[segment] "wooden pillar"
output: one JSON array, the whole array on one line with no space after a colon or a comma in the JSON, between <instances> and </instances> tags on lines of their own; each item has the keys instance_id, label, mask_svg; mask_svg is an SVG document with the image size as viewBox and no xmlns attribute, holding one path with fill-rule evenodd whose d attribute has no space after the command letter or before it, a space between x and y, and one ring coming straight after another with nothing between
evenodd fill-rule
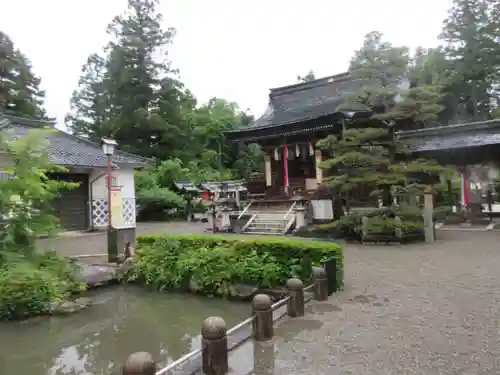
<instances>
[{"instance_id":1,"label":"wooden pillar","mask_svg":"<svg viewBox=\"0 0 500 375\"><path fill-rule=\"evenodd\" d=\"M283 154L283 170L284 188L285 194L287 194L288 196L289 190L289 185L288 166L288 147L286 143L284 143Z\"/></svg>"},{"instance_id":2,"label":"wooden pillar","mask_svg":"<svg viewBox=\"0 0 500 375\"><path fill-rule=\"evenodd\" d=\"M269 154L267 153L264 154L265 170L265 176L266 186L268 187L272 186L272 179L271 162L271 158Z\"/></svg>"},{"instance_id":3,"label":"wooden pillar","mask_svg":"<svg viewBox=\"0 0 500 375\"><path fill-rule=\"evenodd\" d=\"M320 149L316 149L315 152L315 158L316 176L316 180L319 186L323 181L322 169L319 166L322 161L322 154Z\"/></svg>"}]
</instances>

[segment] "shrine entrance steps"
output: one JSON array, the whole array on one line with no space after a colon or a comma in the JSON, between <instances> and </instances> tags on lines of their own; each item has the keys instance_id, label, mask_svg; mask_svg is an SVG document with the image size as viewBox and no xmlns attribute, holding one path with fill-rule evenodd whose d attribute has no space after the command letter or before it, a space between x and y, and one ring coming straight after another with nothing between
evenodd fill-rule
<instances>
[{"instance_id":1,"label":"shrine entrance steps","mask_svg":"<svg viewBox=\"0 0 500 375\"><path fill-rule=\"evenodd\" d=\"M251 216L249 223L244 232L249 234L272 235L283 235L290 231L293 227L295 222L294 201L280 201L254 201L247 211Z\"/></svg>"}]
</instances>

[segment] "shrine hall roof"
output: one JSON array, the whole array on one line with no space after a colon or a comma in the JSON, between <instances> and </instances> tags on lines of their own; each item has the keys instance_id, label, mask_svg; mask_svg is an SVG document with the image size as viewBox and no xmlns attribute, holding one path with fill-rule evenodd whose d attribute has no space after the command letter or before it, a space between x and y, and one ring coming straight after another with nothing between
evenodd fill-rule
<instances>
[{"instance_id":1,"label":"shrine hall roof","mask_svg":"<svg viewBox=\"0 0 500 375\"><path fill-rule=\"evenodd\" d=\"M276 126L308 120L332 114L337 112L337 108L341 101L341 93L351 89L352 81L348 72L335 75L315 80L271 89L269 96L269 104L266 112L249 126L253 128Z\"/></svg>"},{"instance_id":2,"label":"shrine hall roof","mask_svg":"<svg viewBox=\"0 0 500 375\"><path fill-rule=\"evenodd\" d=\"M341 102L341 96L344 91L352 91L354 83L349 73L342 73L311 81L270 89L268 106L264 114L257 119L246 128L230 131L225 133L245 133L258 131L262 129L275 128L286 125L295 124L337 113L337 108Z\"/></svg>"},{"instance_id":3,"label":"shrine hall roof","mask_svg":"<svg viewBox=\"0 0 500 375\"><path fill-rule=\"evenodd\" d=\"M404 146L400 151L405 153L424 152L444 150L448 150L500 144L500 120L491 120L485 121L444 126L408 131L402 131L397 133L397 137L401 140Z\"/></svg>"}]
</instances>

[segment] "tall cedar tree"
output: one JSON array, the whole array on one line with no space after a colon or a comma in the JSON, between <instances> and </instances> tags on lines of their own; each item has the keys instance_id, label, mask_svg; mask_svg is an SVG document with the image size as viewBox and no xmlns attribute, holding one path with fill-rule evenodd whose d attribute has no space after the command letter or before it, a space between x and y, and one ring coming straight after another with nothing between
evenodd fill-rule
<instances>
[{"instance_id":1,"label":"tall cedar tree","mask_svg":"<svg viewBox=\"0 0 500 375\"><path fill-rule=\"evenodd\" d=\"M205 105L198 107L194 97L176 77L176 71L172 69L167 52L175 33L173 28L161 29L162 17L157 10L157 0L129 0L128 11L114 19L108 28L113 40L106 48L104 57L92 54L83 68L78 90L73 94L71 113L67 118L67 125L73 133L98 141L103 136L113 136L123 149L160 160L171 158L179 159L185 166L190 165L195 169L219 169L221 164L224 168L233 170L236 177L243 177L257 168L259 153L256 147L236 144L224 145L221 138L222 131L245 126L252 120L233 103L220 99L212 99ZM219 155L222 150L223 158Z\"/></svg>"},{"instance_id":2,"label":"tall cedar tree","mask_svg":"<svg viewBox=\"0 0 500 375\"><path fill-rule=\"evenodd\" d=\"M0 113L4 112L9 114L27 118L46 119L46 114L42 106L45 94L40 88L40 79L33 73L31 63L27 57L18 49L17 50L9 36L0 31Z\"/></svg>"},{"instance_id":3,"label":"tall cedar tree","mask_svg":"<svg viewBox=\"0 0 500 375\"><path fill-rule=\"evenodd\" d=\"M351 61L349 69L352 81L357 87L343 94L343 101L337 110L354 113L364 113L370 118L362 123L355 120L345 121L342 136L331 135L319 143L333 157L324 161L322 167L330 172L329 182L336 190L348 197L354 189L370 186L374 188L374 193L385 191L384 204L390 206L393 197L409 192L413 188L417 187L418 177L414 172L435 173L442 169L431 161L418 160L402 163L395 161L395 155L398 145L394 135L395 130L402 124L418 124L423 127L434 122L443 107L438 104L441 98L440 86L423 82L414 86L410 84L411 71L414 66L407 47L396 47L384 41L380 33L373 32L366 35L363 45L355 54Z\"/></svg>"},{"instance_id":4,"label":"tall cedar tree","mask_svg":"<svg viewBox=\"0 0 500 375\"><path fill-rule=\"evenodd\" d=\"M171 78L173 74L166 47L172 42L175 32L173 28L162 29L162 16L157 10L158 0L128 0L128 10L123 14L115 17L107 28L112 40L106 48L106 59L93 54L85 65L78 90L73 94L71 115L67 117L69 129L75 133L89 137L95 140L103 136L112 136L126 150L150 157L162 156L161 149L177 146L173 144L165 144L166 139L175 140L179 133L175 126L175 122L161 116L160 111L167 112L163 101L175 99L177 95L175 91L181 84ZM175 112L168 106L169 113Z\"/></svg>"},{"instance_id":5,"label":"tall cedar tree","mask_svg":"<svg viewBox=\"0 0 500 375\"><path fill-rule=\"evenodd\" d=\"M444 23L442 33L440 37L444 44L447 59L450 64L449 70L451 81L450 92L453 96L455 111L454 122L478 121L490 118L493 111L500 101L499 88L500 45L499 30L500 13L498 9L500 5L499 0L455 0Z\"/></svg>"},{"instance_id":6,"label":"tall cedar tree","mask_svg":"<svg viewBox=\"0 0 500 375\"><path fill-rule=\"evenodd\" d=\"M99 142L101 138L112 134L112 128L109 120L110 114L110 108L105 83L105 60L97 54L93 54L88 57L86 64L82 68L82 75L79 80L79 89L73 92L71 100L71 114L67 115L65 120L73 134L85 137L95 142Z\"/></svg>"}]
</instances>

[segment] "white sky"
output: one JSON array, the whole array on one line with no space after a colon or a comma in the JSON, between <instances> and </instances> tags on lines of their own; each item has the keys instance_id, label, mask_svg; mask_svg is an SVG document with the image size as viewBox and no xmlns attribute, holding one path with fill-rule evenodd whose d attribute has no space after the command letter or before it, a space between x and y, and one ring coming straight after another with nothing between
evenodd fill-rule
<instances>
[{"instance_id":1,"label":"white sky","mask_svg":"<svg viewBox=\"0 0 500 375\"><path fill-rule=\"evenodd\" d=\"M202 103L215 96L237 102L242 109L247 109L259 116L267 106L268 88L296 83L296 75L305 75L311 68L319 77L344 71L353 52L362 42L364 34L373 30L381 31L395 44L430 47L437 45L437 37L451 0L183 0L162 0L161 8L167 25L174 26L178 32L171 50L172 65L180 70L181 79ZM70 95L77 85L81 67L90 53L101 51L108 39L105 30L110 20L126 7L126 0L0 0L0 27L32 61L35 73L42 77L42 85L47 94L45 105L50 115L58 118L58 127L63 128L63 119L69 108Z\"/></svg>"}]
</instances>

